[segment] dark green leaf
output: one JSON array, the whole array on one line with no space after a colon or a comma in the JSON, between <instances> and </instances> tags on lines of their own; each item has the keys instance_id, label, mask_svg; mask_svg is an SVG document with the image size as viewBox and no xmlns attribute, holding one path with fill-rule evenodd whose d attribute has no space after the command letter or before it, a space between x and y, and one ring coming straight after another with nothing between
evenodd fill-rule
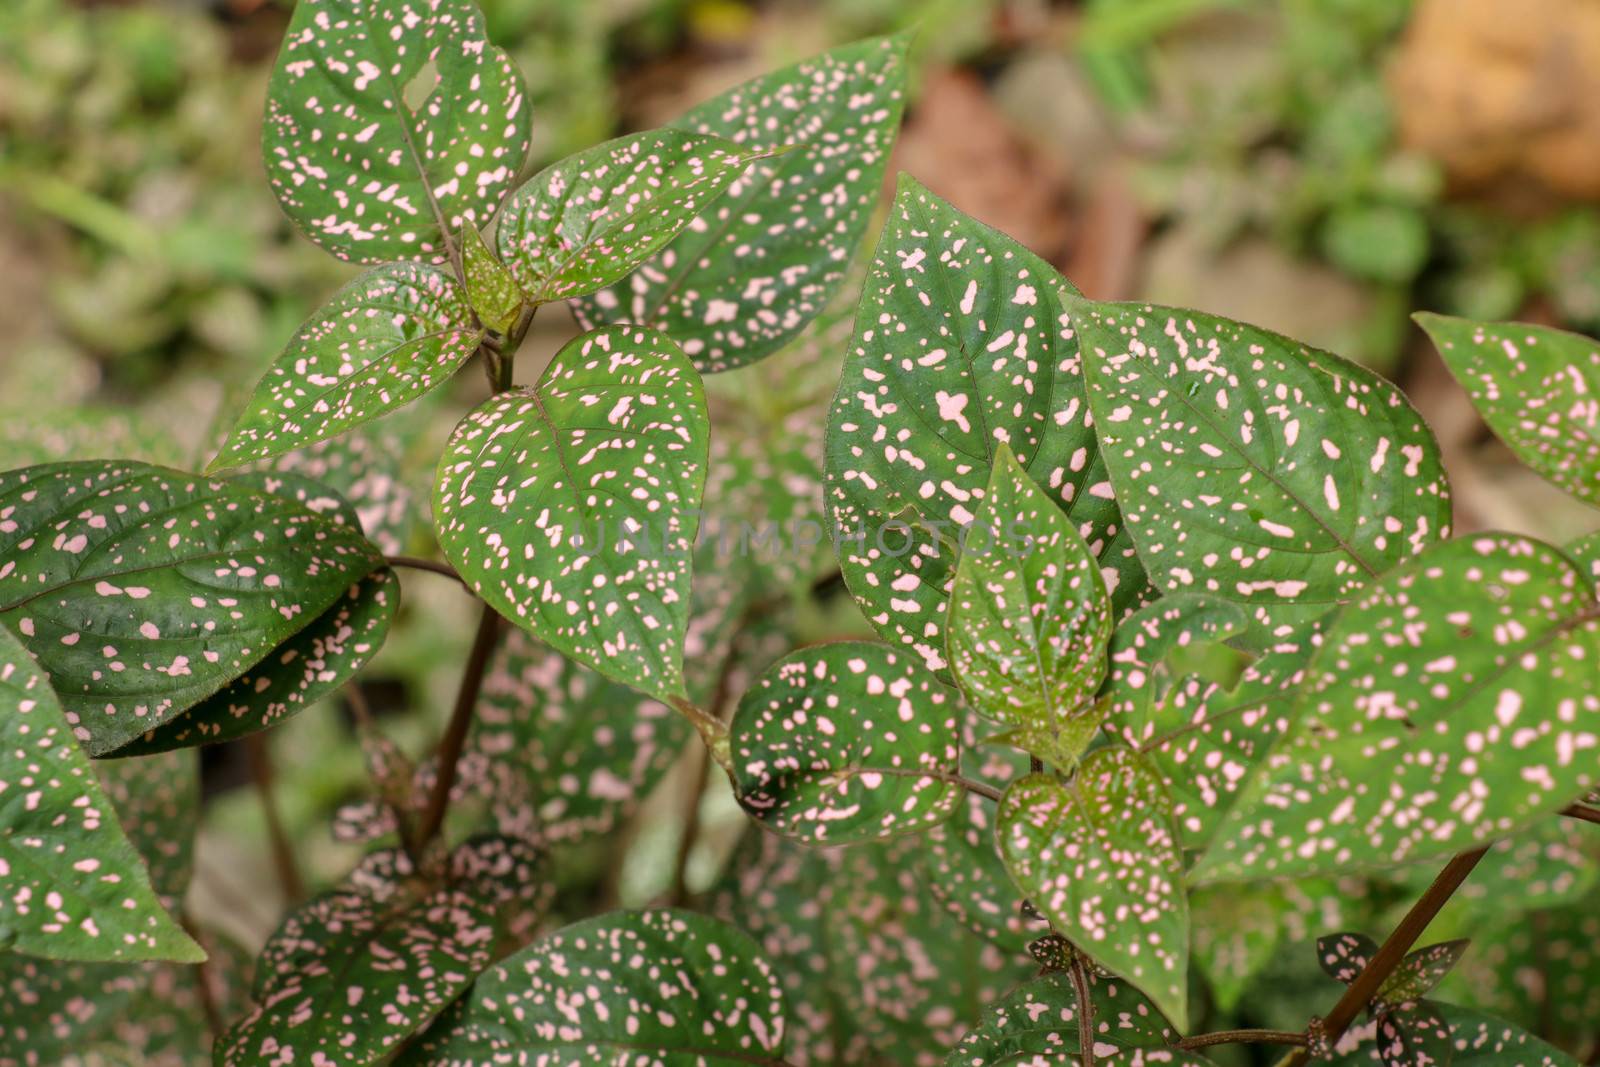
<instances>
[{"instance_id":1,"label":"dark green leaf","mask_svg":"<svg viewBox=\"0 0 1600 1067\"><path fill-rule=\"evenodd\" d=\"M904 176L875 256L826 432L826 495L844 580L884 640L913 649L933 670L946 668L946 614L963 528L974 522L999 446L1007 443L1029 476L1050 495L1099 559L1117 611L1138 603L1146 587L1098 454L1083 393L1077 346L1062 303L1071 288L1048 264L1009 238L961 214Z\"/></svg>"},{"instance_id":2,"label":"dark green leaf","mask_svg":"<svg viewBox=\"0 0 1600 1067\"><path fill-rule=\"evenodd\" d=\"M1318 938L1316 948L1320 966L1326 974L1347 985L1351 984L1370 963L1379 946L1370 938L1358 931L1326 935Z\"/></svg>"},{"instance_id":3,"label":"dark green leaf","mask_svg":"<svg viewBox=\"0 0 1600 1067\"><path fill-rule=\"evenodd\" d=\"M1080 1044L1075 991L1069 975L1060 972L1041 975L985 1007L982 1017L945 1061L948 1067L991 1067L996 1064L1050 1062L1077 1063ZM1129 983L1117 978L1107 979L1091 976L1090 989L1094 1012L1097 1062L1131 1048L1164 1049L1179 1036L1166 1024L1159 1011Z\"/></svg>"},{"instance_id":4,"label":"dark green leaf","mask_svg":"<svg viewBox=\"0 0 1600 1067\"><path fill-rule=\"evenodd\" d=\"M1523 537L1485 534L1435 547L1373 585L1333 623L1302 684L1288 734L1253 776L1192 876L1198 881L1280 877L1385 866L1456 852L1505 836L1561 809L1600 779L1593 753L1600 744L1600 701L1592 691L1592 664L1600 659L1600 605L1585 574L1553 548Z\"/></svg>"},{"instance_id":5,"label":"dark green leaf","mask_svg":"<svg viewBox=\"0 0 1600 1067\"><path fill-rule=\"evenodd\" d=\"M1558 486L1589 503L1600 505L1600 407L1594 398L1600 391L1600 343L1586 336L1537 325L1518 323L1488 323L1424 313L1415 316L1491 428L1523 461Z\"/></svg>"},{"instance_id":6,"label":"dark green leaf","mask_svg":"<svg viewBox=\"0 0 1600 1067\"><path fill-rule=\"evenodd\" d=\"M1448 534L1451 514L1449 490L1432 433L1396 388L1362 367L1264 330L1197 312L1156 306L1078 302L1071 307L1083 351L1090 406L1117 498L1128 507L1127 524L1153 582L1167 592L1203 592L1242 604L1251 612L1250 642L1262 648L1355 595L1365 583Z\"/></svg>"},{"instance_id":7,"label":"dark green leaf","mask_svg":"<svg viewBox=\"0 0 1600 1067\"><path fill-rule=\"evenodd\" d=\"M999 445L988 487L960 557L951 591L947 639L951 671L979 713L1012 728L1015 745L1058 764L1071 763L1088 745L1104 716L1094 699L1107 670L1107 643L1112 633L1112 611L1096 561L1067 518L1021 468L1005 443Z\"/></svg>"},{"instance_id":8,"label":"dark green leaf","mask_svg":"<svg viewBox=\"0 0 1600 1067\"><path fill-rule=\"evenodd\" d=\"M1507 1022L1469 1008L1431 1002L1427 1006L1436 1015L1436 1023L1450 1027L1452 1053L1449 1062L1453 1067L1579 1067L1576 1059ZM1355 1026L1340 1044L1338 1053L1328 1067L1357 1067L1368 1064L1381 1064L1392 1067L1392 1061L1386 1061L1381 1054L1376 1021L1368 1021ZM1444 1050L1436 1041L1431 1050L1435 1058ZM1437 1063L1418 1059L1403 1061L1408 1064Z\"/></svg>"},{"instance_id":9,"label":"dark green leaf","mask_svg":"<svg viewBox=\"0 0 1600 1067\"><path fill-rule=\"evenodd\" d=\"M963 793L953 779L959 767L957 707L937 681L908 655L874 643L846 641L797 650L770 667L741 698L731 726L732 776L742 805L769 829L817 844L846 844L926 829L951 816Z\"/></svg>"},{"instance_id":10,"label":"dark green leaf","mask_svg":"<svg viewBox=\"0 0 1600 1067\"><path fill-rule=\"evenodd\" d=\"M1379 1058L1386 1067L1449 1067L1453 1059L1453 1047L1450 1026L1430 1004L1409 1002L1378 1012L1376 1019L1376 1045Z\"/></svg>"},{"instance_id":11,"label":"dark green leaf","mask_svg":"<svg viewBox=\"0 0 1600 1067\"><path fill-rule=\"evenodd\" d=\"M907 36L859 41L750 81L696 107L673 125L700 134L719 135L755 150L793 149L756 165L667 248L620 284L575 303L576 315L586 326L627 320L660 328L679 339L702 372L722 371L755 362L779 350L825 307L840 285L872 215L904 105Z\"/></svg>"},{"instance_id":12,"label":"dark green leaf","mask_svg":"<svg viewBox=\"0 0 1600 1067\"><path fill-rule=\"evenodd\" d=\"M1429 993L1447 976L1470 944L1465 938L1431 945L1408 953L1379 989L1375 999L1390 1005L1398 1005L1420 1000Z\"/></svg>"},{"instance_id":13,"label":"dark green leaf","mask_svg":"<svg viewBox=\"0 0 1600 1067\"><path fill-rule=\"evenodd\" d=\"M1174 594L1155 601L1123 620L1113 633L1110 646L1110 674L1105 693L1110 702L1108 725L1130 745L1141 745L1152 741L1160 732L1183 726L1181 713L1166 702L1175 689L1179 700L1186 689L1183 679L1174 677L1168 659L1175 652L1197 643L1225 641L1242 633L1248 624L1247 615L1238 604L1197 594Z\"/></svg>"},{"instance_id":14,"label":"dark green leaf","mask_svg":"<svg viewBox=\"0 0 1600 1067\"><path fill-rule=\"evenodd\" d=\"M268 88L262 148L270 182L286 213L309 238L339 258L363 264L413 258L439 264L449 258L452 235L468 224L483 225L519 173L530 143L530 112L520 76L503 51L487 44L480 15L471 0L432 0L425 6L369 0L303 0L297 4Z\"/></svg>"},{"instance_id":15,"label":"dark green leaf","mask_svg":"<svg viewBox=\"0 0 1600 1067\"><path fill-rule=\"evenodd\" d=\"M471 1067L495 1063L510 1049L521 1057L568 1063L658 1062L730 1065L781 1064L787 1029L784 997L773 970L747 936L712 919L689 912L654 910L638 912L616 912L564 927L484 973L458 1005L405 1053L399 1063L417 1065L445 1062Z\"/></svg>"},{"instance_id":16,"label":"dark green leaf","mask_svg":"<svg viewBox=\"0 0 1600 1067\"><path fill-rule=\"evenodd\" d=\"M350 282L302 326L257 385L208 470L217 470L288 452L337 435L409 403L448 380L475 351L483 335L460 286L446 270L421 264L397 263L373 269Z\"/></svg>"},{"instance_id":17,"label":"dark green leaf","mask_svg":"<svg viewBox=\"0 0 1600 1067\"><path fill-rule=\"evenodd\" d=\"M657 253L735 182L760 154L718 137L662 129L629 135L589 148L550 166L523 185L507 203L496 225L496 239L500 257L530 306L585 295L613 283Z\"/></svg>"},{"instance_id":18,"label":"dark green leaf","mask_svg":"<svg viewBox=\"0 0 1600 1067\"><path fill-rule=\"evenodd\" d=\"M708 420L699 376L681 350L663 334L637 327L610 327L577 337L558 352L537 384L492 397L458 424L438 464L433 515L444 552L479 596L531 634L605 676L659 698L683 697L682 650L689 605L691 554L706 467Z\"/></svg>"},{"instance_id":19,"label":"dark green leaf","mask_svg":"<svg viewBox=\"0 0 1600 1067\"><path fill-rule=\"evenodd\" d=\"M78 739L92 755L108 754L216 692L322 613L381 560L359 532L329 521L280 496L138 463L88 461L42 466L0 474L0 619L20 635L50 675Z\"/></svg>"},{"instance_id":20,"label":"dark green leaf","mask_svg":"<svg viewBox=\"0 0 1600 1067\"><path fill-rule=\"evenodd\" d=\"M484 325L503 335L511 333L523 309L523 303L516 281L490 248L477 228L469 225L461 233L463 268L466 292L473 311Z\"/></svg>"},{"instance_id":21,"label":"dark green leaf","mask_svg":"<svg viewBox=\"0 0 1600 1067\"><path fill-rule=\"evenodd\" d=\"M1183 884L1183 863L1170 803L1158 773L1130 750L1107 746L1087 756L1069 783L1049 774L1032 774L1011 784L999 807L997 835L1002 855L1018 889L1051 920L1053 928L1108 970L1122 976L1148 996L1182 1031L1186 1026L1190 918Z\"/></svg>"},{"instance_id":22,"label":"dark green leaf","mask_svg":"<svg viewBox=\"0 0 1600 1067\"><path fill-rule=\"evenodd\" d=\"M0 628L0 942L17 952L60 960L121 961L164 959L196 962L205 954L163 909L146 868L118 822L115 811L69 729L69 721L41 671L14 636Z\"/></svg>"}]
</instances>

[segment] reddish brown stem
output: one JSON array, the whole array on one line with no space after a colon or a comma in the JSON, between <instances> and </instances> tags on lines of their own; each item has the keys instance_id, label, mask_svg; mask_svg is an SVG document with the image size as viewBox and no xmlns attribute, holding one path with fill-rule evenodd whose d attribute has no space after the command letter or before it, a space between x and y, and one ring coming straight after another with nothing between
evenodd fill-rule
<instances>
[{"instance_id":1,"label":"reddish brown stem","mask_svg":"<svg viewBox=\"0 0 1600 1067\"><path fill-rule=\"evenodd\" d=\"M1274 1044L1301 1047L1307 1046L1307 1037L1302 1033L1272 1030L1246 1029L1215 1032L1185 1037L1175 1043L1176 1047L1188 1050L1195 1050L1225 1044Z\"/></svg>"},{"instance_id":2,"label":"reddish brown stem","mask_svg":"<svg viewBox=\"0 0 1600 1067\"><path fill-rule=\"evenodd\" d=\"M437 759L437 777L427 805L420 819L415 840L419 851L431 842L443 825L457 773L457 767L472 720L489 660L496 642L500 618L492 607L484 604L475 637L463 674L450 720L440 744Z\"/></svg>"},{"instance_id":3,"label":"reddish brown stem","mask_svg":"<svg viewBox=\"0 0 1600 1067\"><path fill-rule=\"evenodd\" d=\"M1488 850L1487 846L1454 857L1396 927L1367 965L1351 984L1324 1020L1324 1030L1330 1045L1335 1045L1388 978L1443 906L1463 883ZM1283 1067L1302 1067L1309 1059L1309 1052L1302 1047L1285 1060Z\"/></svg>"}]
</instances>

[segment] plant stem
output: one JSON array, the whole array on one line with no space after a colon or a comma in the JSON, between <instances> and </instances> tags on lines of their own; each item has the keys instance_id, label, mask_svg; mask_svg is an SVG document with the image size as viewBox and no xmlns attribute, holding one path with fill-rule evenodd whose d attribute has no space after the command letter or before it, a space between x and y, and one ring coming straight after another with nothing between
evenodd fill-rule
<instances>
[{"instance_id":1,"label":"plant stem","mask_svg":"<svg viewBox=\"0 0 1600 1067\"><path fill-rule=\"evenodd\" d=\"M385 556L385 563L391 566L431 572L451 578L466 586L466 582L454 568L445 562L403 555Z\"/></svg>"},{"instance_id":2,"label":"plant stem","mask_svg":"<svg viewBox=\"0 0 1600 1067\"><path fill-rule=\"evenodd\" d=\"M1304 1047L1308 1044L1304 1033L1258 1029L1221 1031L1182 1038L1174 1046L1188 1051L1224 1044L1274 1044Z\"/></svg>"},{"instance_id":3,"label":"plant stem","mask_svg":"<svg viewBox=\"0 0 1600 1067\"><path fill-rule=\"evenodd\" d=\"M710 764L709 749L702 745L690 758L696 761L692 771L693 783L685 807L682 833L679 840L669 901L672 906L682 906L688 902L687 869L701 826L700 810L709 781ZM729 644L710 703L711 714L721 724L728 719L727 708L733 676L737 668L741 652L740 639L752 617L748 611L742 614L738 628Z\"/></svg>"},{"instance_id":4,"label":"plant stem","mask_svg":"<svg viewBox=\"0 0 1600 1067\"><path fill-rule=\"evenodd\" d=\"M1083 1067L1095 1067L1095 1019L1088 974L1082 956L1074 946L1070 974L1077 1004L1078 1028L1080 1040L1080 1056Z\"/></svg>"},{"instance_id":5,"label":"plant stem","mask_svg":"<svg viewBox=\"0 0 1600 1067\"><path fill-rule=\"evenodd\" d=\"M1324 1030L1330 1047L1335 1045L1376 993L1440 910L1487 852L1489 845L1455 856L1408 912L1323 1021ZM1284 1061L1283 1067L1300 1067L1309 1060L1309 1052L1303 1048L1297 1050Z\"/></svg>"},{"instance_id":6,"label":"plant stem","mask_svg":"<svg viewBox=\"0 0 1600 1067\"><path fill-rule=\"evenodd\" d=\"M300 875L290 839L282 823L275 799L273 766L266 736L258 731L245 737L245 745L252 775L263 811L272 855L281 889L290 904L296 903L304 897L304 885Z\"/></svg>"},{"instance_id":7,"label":"plant stem","mask_svg":"<svg viewBox=\"0 0 1600 1067\"><path fill-rule=\"evenodd\" d=\"M1573 804L1562 810L1561 815L1590 823L1600 824L1600 811L1580 804Z\"/></svg>"},{"instance_id":8,"label":"plant stem","mask_svg":"<svg viewBox=\"0 0 1600 1067\"><path fill-rule=\"evenodd\" d=\"M415 839L419 852L433 840L443 824L456 778L457 767L471 723L489 660L496 642L500 616L486 603L482 609L476 634L461 680L451 717L439 747L437 759L437 778L426 808L422 814Z\"/></svg>"}]
</instances>

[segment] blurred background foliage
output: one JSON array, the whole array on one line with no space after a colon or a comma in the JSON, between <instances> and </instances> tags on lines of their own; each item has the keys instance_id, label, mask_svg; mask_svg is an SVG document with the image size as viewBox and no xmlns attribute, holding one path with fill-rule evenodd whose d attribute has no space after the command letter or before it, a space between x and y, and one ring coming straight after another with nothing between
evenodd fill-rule
<instances>
[{"instance_id":1,"label":"blurred background foliage","mask_svg":"<svg viewBox=\"0 0 1600 1067\"><path fill-rule=\"evenodd\" d=\"M529 82L537 123L529 171L617 132L657 124L744 78L851 38L917 26L918 76L893 171L907 169L958 207L1030 244L1095 298L1147 298L1248 319L1371 365L1401 382L1437 430L1453 477L1462 526L1514 528L1559 541L1593 529L1593 516L1510 461L1407 319L1414 309L1600 329L1600 4L1575 0L1480 0L481 0L493 38L508 48ZM216 422L311 310L352 273L291 232L262 179L257 138L266 76L289 13L289 0L3 1L0 24L0 468L65 457L127 456L195 468L216 441ZM1579 1049L1599 1036L1593 838L1564 827L1504 847L1438 923L1437 935L1480 938L1450 990ZM1334 927L1381 933L1433 872L1386 881L1282 886L1196 898L1203 1024L1299 1027L1338 995L1316 969L1307 941ZM574 850L560 866L566 912L710 890L745 822L695 753L683 758L617 833ZM822 416L849 329L854 291L786 356L709 382L721 433L777 457L762 476L815 500ZM383 422L375 432L292 461L358 499L392 551L431 552L425 503L433 459L451 423L483 390L476 374L464 374L455 390ZM427 752L448 707L471 624L469 606L447 580L407 573L405 614L364 685L386 736L415 758ZM333 814L371 789L349 709L328 706L275 730L276 798L306 879L314 888L342 875L361 850L329 834ZM253 949L281 913L244 757L226 750L205 754L206 802L191 909ZM848 597L804 597L780 623L791 642L864 633ZM573 329L565 314L539 320L518 373L523 382ZM798 565L777 580L802 587L817 568ZM683 845L684 812L699 811L698 837Z\"/></svg>"}]
</instances>

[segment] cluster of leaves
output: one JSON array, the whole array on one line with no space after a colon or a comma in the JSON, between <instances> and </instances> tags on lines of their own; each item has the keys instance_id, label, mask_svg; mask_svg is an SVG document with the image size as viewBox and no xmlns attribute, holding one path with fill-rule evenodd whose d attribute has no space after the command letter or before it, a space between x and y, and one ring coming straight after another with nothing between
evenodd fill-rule
<instances>
[{"instance_id":1,"label":"cluster of leaves","mask_svg":"<svg viewBox=\"0 0 1600 1067\"><path fill-rule=\"evenodd\" d=\"M282 457L329 443L435 390L476 359L491 390L446 441L434 476L433 521L444 564L483 604L467 677L438 757L414 767L379 736L370 742L376 798L340 815L341 837L382 842L343 881L290 913L257 958L248 992L224 999L202 971L191 1001L222 1020L215 1062L472 1063L657 1058L683 1062L996 1061L1013 1058L1206 1065L1191 1023L1191 956L1214 973L1231 951L1193 936L1193 913L1231 892L1326 896L1328 880L1480 851L1541 830L1600 785L1598 550L1491 532L1451 541L1450 491L1433 436L1399 390L1364 368L1258 328L1190 310L1089 301L1047 263L903 176L865 280L818 456L714 439L703 376L749 366L790 345L839 293L880 187L903 104L907 40L866 40L744 84L666 126L585 149L516 185L531 133L522 80L466 0L300 0L269 89L264 148L278 201L312 242L368 269L306 323L260 381L205 476L117 459L50 464L0 474L0 914L7 993L51 1011L0 1013L0 1058L107 1039L105 1014L60 1006L127 966L129 995L156 997L207 952L173 915L187 878L187 842L174 820L122 803L94 767L134 767L268 729L353 680L386 638L401 588L377 534L381 522ZM543 933L562 848L610 828L674 755L692 725L763 835L750 837L707 914L659 908L603 915ZM1553 330L1428 318L1423 323L1499 434L1537 469L1584 500L1600 501L1600 346ZM1518 1029L1427 998L1463 945L1377 962L1410 946L1340 934L1318 956L1356 991L1375 975L1370 1028L1288 1035L1287 1044L1335 1043L1350 1062L1572 1063ZM746 494L790 518L822 512L845 586L879 639L769 648L769 594L809 578L811 558L723 564L703 518ZM583 328L528 385L515 384L517 348L540 306L568 302ZM1225 644L1249 662L1231 685L1190 669L1195 649ZM446 824L452 801L484 799L490 833Z\"/></svg>"}]
</instances>

